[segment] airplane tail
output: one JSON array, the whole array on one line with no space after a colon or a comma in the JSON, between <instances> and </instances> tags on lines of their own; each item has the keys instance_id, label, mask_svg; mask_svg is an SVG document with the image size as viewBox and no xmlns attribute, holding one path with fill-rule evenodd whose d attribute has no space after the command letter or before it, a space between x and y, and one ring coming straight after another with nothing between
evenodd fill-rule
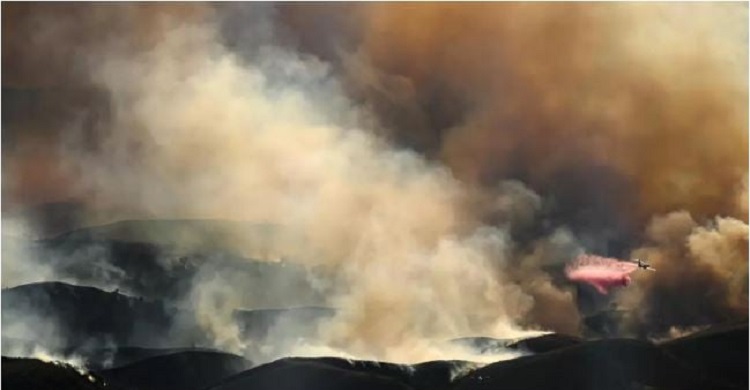
<instances>
[{"instance_id":1,"label":"airplane tail","mask_svg":"<svg viewBox=\"0 0 750 390\"><path fill-rule=\"evenodd\" d=\"M640 269L652 271L656 271L651 265L642 261L641 259L637 258L633 260L631 260L631 261L637 264L637 265Z\"/></svg>"}]
</instances>

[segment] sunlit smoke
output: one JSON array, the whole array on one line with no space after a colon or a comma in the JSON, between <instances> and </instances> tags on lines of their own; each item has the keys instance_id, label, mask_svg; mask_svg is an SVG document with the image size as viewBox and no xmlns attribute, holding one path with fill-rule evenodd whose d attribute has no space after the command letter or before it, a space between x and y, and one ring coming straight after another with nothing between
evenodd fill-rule
<instances>
[{"instance_id":1,"label":"sunlit smoke","mask_svg":"<svg viewBox=\"0 0 750 390\"><path fill-rule=\"evenodd\" d=\"M519 330L517 324L534 302L519 286L503 276L512 248L505 229L483 226L464 207L467 193L448 171L410 151L395 149L360 127L367 124L366 114L346 99L325 64L276 47L267 47L258 61L248 64L219 44L213 24L195 24L168 29L153 50L137 56L108 51L94 69L94 81L110 92L114 115L103 153L89 153L76 147L68 151L71 161L81 166L87 186L110 201L160 217L181 216L251 220L279 226L285 236L270 240L280 246L274 250L306 265L324 267L337 284L328 301L338 313L321 327L320 337L325 344L359 355L398 360L413 343L479 334L499 337ZM228 321L240 293L221 280L198 279L193 304L200 322L223 349L242 350L238 329ZM430 349L423 349L422 359L430 359Z\"/></svg>"}]
</instances>

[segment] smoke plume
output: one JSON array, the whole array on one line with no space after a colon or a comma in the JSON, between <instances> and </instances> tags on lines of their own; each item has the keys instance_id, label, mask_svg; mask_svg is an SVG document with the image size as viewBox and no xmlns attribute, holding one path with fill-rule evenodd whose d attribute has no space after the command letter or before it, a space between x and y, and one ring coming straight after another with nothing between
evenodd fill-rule
<instances>
[{"instance_id":1,"label":"smoke plume","mask_svg":"<svg viewBox=\"0 0 750 390\"><path fill-rule=\"evenodd\" d=\"M321 324L313 350L339 351L341 355L407 361L447 357L432 341L468 336L516 337L531 328L579 333L581 321L572 287L563 275L566 263L584 251L622 258L630 253L649 260L659 272L633 276L633 284L616 298L637 312L632 326L659 331L747 317L747 133L747 4L363 4L349 5L264 4L194 5L151 4L3 5L3 166L3 201L13 206L73 198L92 210L107 210L107 218L180 218L246 221L279 227L262 240L228 237L234 249L262 260L286 259L317 270L313 283L336 314ZM209 267L197 274L185 299L220 348L239 352L248 347L231 321L232 311L248 304L237 279ZM292 286L281 294L298 295L303 291Z\"/></svg>"},{"instance_id":2,"label":"smoke plume","mask_svg":"<svg viewBox=\"0 0 750 390\"><path fill-rule=\"evenodd\" d=\"M633 274L633 286L623 291L622 305L636 310L630 325L641 332L664 333L672 327L684 328L747 319L748 315L748 224L735 219L718 217L701 225L695 221L691 214L683 211L654 218L647 230L648 239L647 244L633 252L634 257L647 259L657 272L648 274L638 273Z\"/></svg>"},{"instance_id":3,"label":"smoke plume","mask_svg":"<svg viewBox=\"0 0 750 390\"><path fill-rule=\"evenodd\" d=\"M517 284L504 280L502 272L511 248L504 230L481 226L462 207L468 195L443 167L429 163L412 151L394 149L358 126L370 123L365 113L347 101L325 63L275 47L263 47L257 63L246 63L221 45L212 24L170 25L150 51L135 53L113 49L96 55L91 82L108 92L111 116L105 136L96 151L74 147L66 150L68 161L84 173L84 185L98 196L126 210L136 209L153 217L219 218L265 222L282 226L295 241L282 240L284 254L306 264L326 266L341 285L329 302L340 311L320 334L326 343L356 354L395 360L399 354L390 352L411 340L445 339L474 334L501 336L515 330L515 318L521 318L533 303ZM221 296L194 296L195 311L223 348L241 347L235 332L225 322L236 299L229 288L210 290L201 280L196 287Z\"/></svg>"},{"instance_id":4,"label":"smoke plume","mask_svg":"<svg viewBox=\"0 0 750 390\"><path fill-rule=\"evenodd\" d=\"M570 4L371 4L349 10L360 18L355 35L361 39L353 58L342 63L351 89L391 124L392 138L443 160L462 181L485 184L507 176L520 178L543 192L555 191L557 196L580 201L566 206L609 212L612 216L596 216L629 227L655 214L685 208L704 217L720 213L745 218L724 189L739 189L746 172L747 140L747 43L746 4L665 5L625 4L610 5ZM565 183L571 175L596 175L598 169L613 178L599 177L590 186L569 188ZM313 27L298 14L323 12L304 7L285 7L301 33ZM301 44L304 49L325 54L319 46ZM343 25L330 15L332 28ZM585 193L596 189L597 196Z\"/></svg>"}]
</instances>

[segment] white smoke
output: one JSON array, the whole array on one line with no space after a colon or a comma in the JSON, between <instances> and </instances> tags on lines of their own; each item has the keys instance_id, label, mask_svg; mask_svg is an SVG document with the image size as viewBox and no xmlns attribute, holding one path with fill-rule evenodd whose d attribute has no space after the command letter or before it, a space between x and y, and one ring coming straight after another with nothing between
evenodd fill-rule
<instances>
[{"instance_id":1,"label":"white smoke","mask_svg":"<svg viewBox=\"0 0 750 390\"><path fill-rule=\"evenodd\" d=\"M394 149L359 126L372 124L367 113L346 99L325 63L272 46L262 48L257 62L247 63L222 46L211 24L193 24L169 28L152 50L133 56L111 51L95 59L94 80L110 93L112 118L101 152L90 153L71 144L67 156L85 172L86 185L110 203L156 217L219 218L269 223L284 227L284 238L270 241L280 246L272 250L309 266L322 266L338 284L329 301L339 313L321 328L320 337L328 345L360 355L396 360L414 346L409 343L479 334L500 337L519 330L515 324L530 308L534 301L502 275L513 247L503 229L481 227L464 207L467 194L446 169L408 151ZM192 303L202 323L224 349L242 350L240 337L227 318L239 297L221 280L198 280ZM444 357L425 348L421 359Z\"/></svg>"}]
</instances>

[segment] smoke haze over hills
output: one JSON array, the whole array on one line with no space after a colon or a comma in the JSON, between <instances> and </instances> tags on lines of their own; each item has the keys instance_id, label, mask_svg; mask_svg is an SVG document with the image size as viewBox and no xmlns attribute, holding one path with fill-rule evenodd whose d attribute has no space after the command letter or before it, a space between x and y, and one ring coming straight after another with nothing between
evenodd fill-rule
<instances>
[{"instance_id":1,"label":"smoke haze over hills","mask_svg":"<svg viewBox=\"0 0 750 390\"><path fill-rule=\"evenodd\" d=\"M56 278L60 270L29 254L38 249L21 245L5 250L15 226L33 238L58 230L49 222L74 228L129 219L225 220L274 227L261 233L215 233L232 260L255 260L313 268L305 284L294 284L277 295L320 294L320 304L336 308L335 314L320 325L317 346L359 357L405 362L451 358L432 341L471 336L513 338L530 332L551 331L578 334L582 326L574 288L563 276L565 264L582 252L648 259L659 272L633 276L633 284L612 300L633 312L624 327L640 334L665 333L673 326L684 327L747 318L747 4L739 4L289 4L17 4L3 4L3 286ZM247 347L232 319L233 312L248 305L244 280L222 253L206 254L197 236L186 233L157 257L164 270L181 268L180 258L202 252L182 301L219 348L237 353ZM42 203L64 201L77 206L74 218L46 219L28 211ZM115 268L101 279L124 280ZM113 257L106 242L105 249L96 259Z\"/></svg>"}]
</instances>

